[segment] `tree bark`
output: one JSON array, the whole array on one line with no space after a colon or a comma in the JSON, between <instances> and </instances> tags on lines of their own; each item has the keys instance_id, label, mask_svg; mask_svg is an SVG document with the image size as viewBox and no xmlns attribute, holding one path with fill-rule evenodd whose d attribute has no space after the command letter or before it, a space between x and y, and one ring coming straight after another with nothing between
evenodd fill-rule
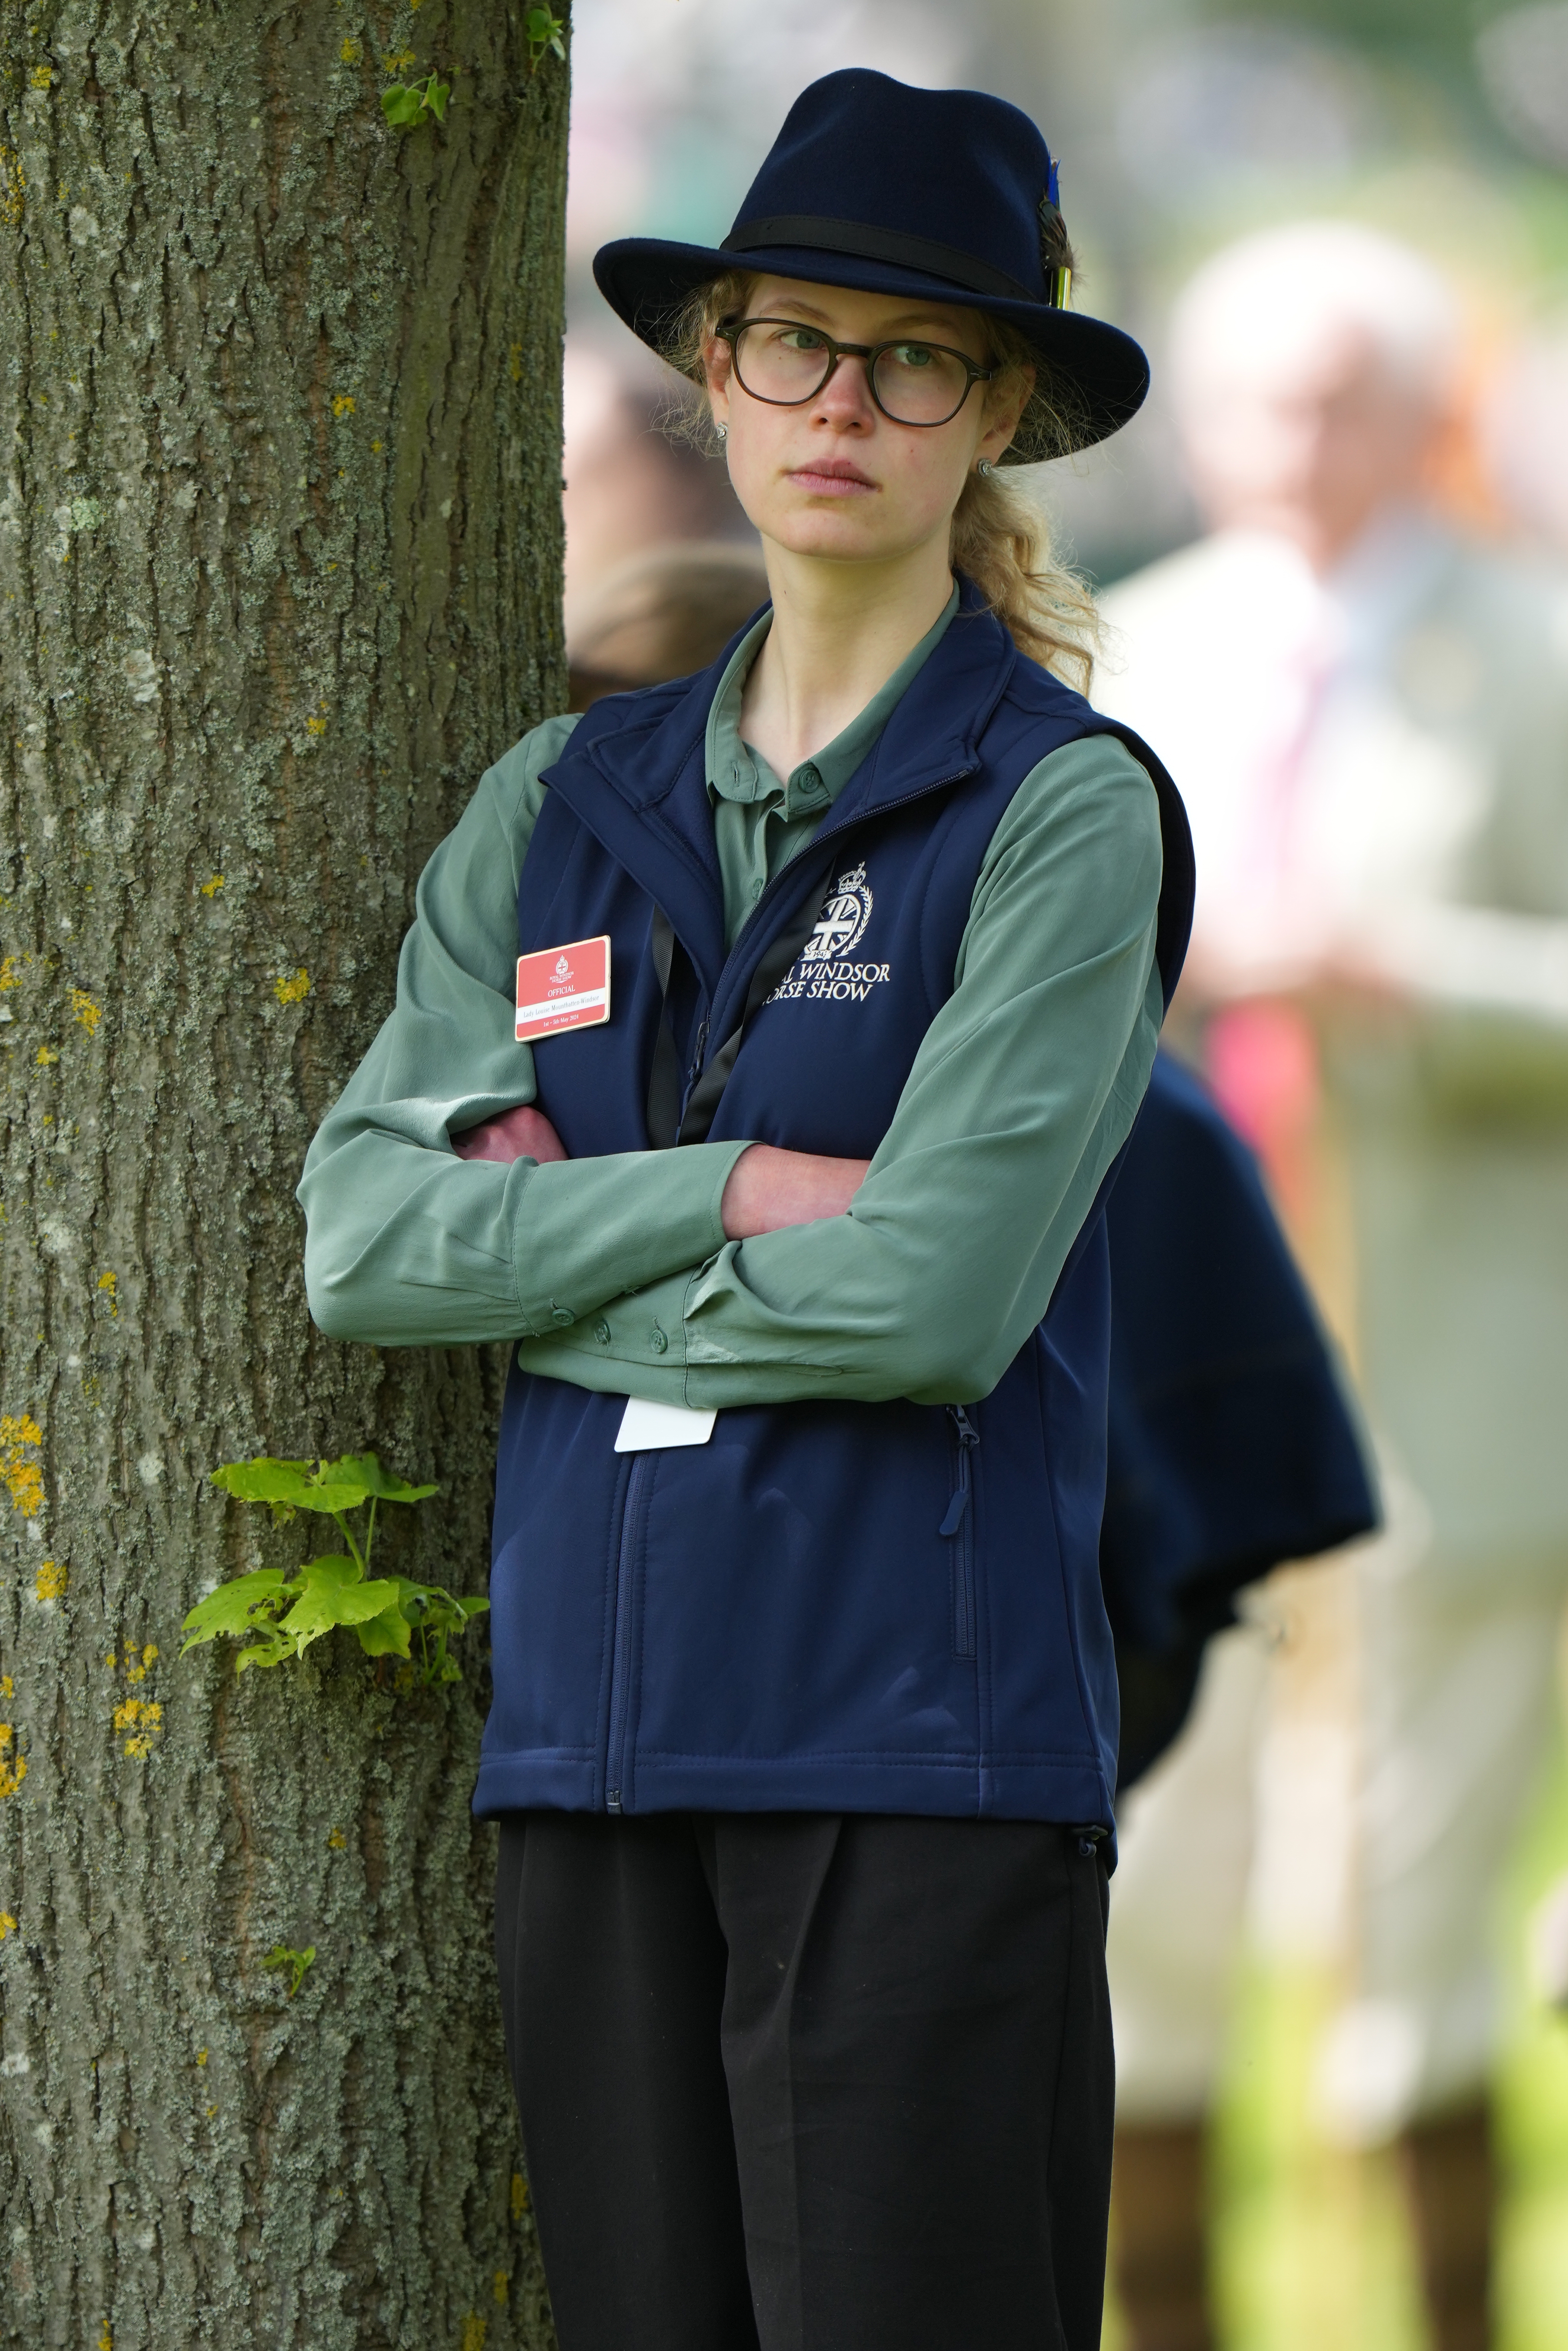
<instances>
[{"instance_id":1,"label":"tree bark","mask_svg":"<svg viewBox=\"0 0 1568 2351\"><path fill-rule=\"evenodd\" d=\"M178 1658L183 1614L218 1577L307 1555L305 1523L275 1530L206 1482L225 1459L362 1449L443 1490L419 1511L382 1514L404 1571L465 1593L484 1589L498 1365L477 1352L387 1354L326 1343L307 1320L294 1186L308 1136L388 1008L417 872L489 760L565 698L559 620L559 360L567 73L549 55L531 70L521 0L0 0L0 1055L5 1083L0 1367L0 2208L6 2217L0 2344L37 2348L506 2351L550 2340L502 2050L488 1937L493 1845L467 1812L486 1691L484 1619L461 1645L463 1683L402 1695L340 1633L297 1666L235 1677L232 1646ZM444 120L390 129L380 90L436 72L452 89ZM263 1960L277 1944L317 1951L298 1992Z\"/></svg>"}]
</instances>

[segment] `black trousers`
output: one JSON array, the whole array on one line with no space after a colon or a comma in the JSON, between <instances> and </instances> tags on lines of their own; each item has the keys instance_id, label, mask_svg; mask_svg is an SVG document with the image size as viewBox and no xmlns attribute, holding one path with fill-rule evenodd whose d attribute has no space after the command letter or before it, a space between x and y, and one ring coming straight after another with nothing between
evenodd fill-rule
<instances>
[{"instance_id":1,"label":"black trousers","mask_svg":"<svg viewBox=\"0 0 1568 2351\"><path fill-rule=\"evenodd\" d=\"M1112 2148L1113 2059L1104 1967L1105 1874L1092 1848L1051 1824L825 1814L603 1816L537 1812L502 1821L496 1938L507 2038L561 2351L1099 2351Z\"/></svg>"}]
</instances>

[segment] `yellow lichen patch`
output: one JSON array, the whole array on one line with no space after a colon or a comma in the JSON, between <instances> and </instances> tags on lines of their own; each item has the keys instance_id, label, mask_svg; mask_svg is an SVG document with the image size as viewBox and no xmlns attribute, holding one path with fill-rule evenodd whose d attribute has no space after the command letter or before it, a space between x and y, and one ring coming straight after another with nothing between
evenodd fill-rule
<instances>
[{"instance_id":1,"label":"yellow lichen patch","mask_svg":"<svg viewBox=\"0 0 1568 2351\"><path fill-rule=\"evenodd\" d=\"M107 1270L98 1278L97 1288L99 1291L104 1293L111 1316L118 1319L117 1289L117 1274L111 1270Z\"/></svg>"},{"instance_id":2,"label":"yellow lichen patch","mask_svg":"<svg viewBox=\"0 0 1568 2351\"><path fill-rule=\"evenodd\" d=\"M46 1044L40 1046L36 1056L36 1065L39 1067L47 1067L58 1061L59 1054L57 1050Z\"/></svg>"},{"instance_id":3,"label":"yellow lichen patch","mask_svg":"<svg viewBox=\"0 0 1568 2351\"><path fill-rule=\"evenodd\" d=\"M91 1035L95 1032L102 1015L102 1008L85 991L73 987L68 993L73 1019Z\"/></svg>"},{"instance_id":4,"label":"yellow lichen patch","mask_svg":"<svg viewBox=\"0 0 1568 2351\"><path fill-rule=\"evenodd\" d=\"M16 1793L26 1775L27 1766L26 1758L15 1750L15 1730L11 1724L0 1721L0 1802Z\"/></svg>"},{"instance_id":5,"label":"yellow lichen patch","mask_svg":"<svg viewBox=\"0 0 1568 2351\"><path fill-rule=\"evenodd\" d=\"M138 1684L144 1680L160 1653L156 1645L147 1645L142 1649L139 1659L133 1646L127 1650L125 1660L126 1677L131 1683Z\"/></svg>"},{"instance_id":6,"label":"yellow lichen patch","mask_svg":"<svg viewBox=\"0 0 1568 2351\"><path fill-rule=\"evenodd\" d=\"M96 2351L113 2351L111 2333L108 2320L103 2320L100 2334L96 2346Z\"/></svg>"},{"instance_id":7,"label":"yellow lichen patch","mask_svg":"<svg viewBox=\"0 0 1568 2351\"><path fill-rule=\"evenodd\" d=\"M344 39L340 46L340 60L346 64L356 65L361 61L363 54L361 42L350 37Z\"/></svg>"},{"instance_id":8,"label":"yellow lichen patch","mask_svg":"<svg viewBox=\"0 0 1568 2351\"><path fill-rule=\"evenodd\" d=\"M0 1697L7 1700L14 1695L14 1687L12 1677L8 1675L0 1675Z\"/></svg>"},{"instance_id":9,"label":"yellow lichen patch","mask_svg":"<svg viewBox=\"0 0 1568 2351\"><path fill-rule=\"evenodd\" d=\"M195 2062L198 2067L204 2067L207 2064L209 2053L207 2049L204 2048L197 2054Z\"/></svg>"},{"instance_id":10,"label":"yellow lichen patch","mask_svg":"<svg viewBox=\"0 0 1568 2351\"><path fill-rule=\"evenodd\" d=\"M510 2196L511 2213L514 2220L520 2220L529 2209L530 2200L528 2182L520 2172L514 2172L511 2179Z\"/></svg>"},{"instance_id":11,"label":"yellow lichen patch","mask_svg":"<svg viewBox=\"0 0 1568 2351\"><path fill-rule=\"evenodd\" d=\"M32 68L29 78L31 87L37 89L47 90L52 86L54 76L52 68L45 63Z\"/></svg>"},{"instance_id":12,"label":"yellow lichen patch","mask_svg":"<svg viewBox=\"0 0 1568 2351\"><path fill-rule=\"evenodd\" d=\"M51 1602L65 1596L68 1584L68 1568L64 1564L47 1559L38 1566L35 1580L35 1596L41 1602Z\"/></svg>"},{"instance_id":13,"label":"yellow lichen patch","mask_svg":"<svg viewBox=\"0 0 1568 2351\"><path fill-rule=\"evenodd\" d=\"M523 355L524 348L521 340L511 344L509 358L509 370L511 381L515 383L520 382L523 371Z\"/></svg>"},{"instance_id":14,"label":"yellow lichen patch","mask_svg":"<svg viewBox=\"0 0 1568 2351\"><path fill-rule=\"evenodd\" d=\"M371 444L371 454L381 454L383 447L382 442L379 438Z\"/></svg>"},{"instance_id":15,"label":"yellow lichen patch","mask_svg":"<svg viewBox=\"0 0 1568 2351\"><path fill-rule=\"evenodd\" d=\"M301 966L292 975L285 974L277 976L274 983L275 993L279 1004L287 1005L300 1001L309 994L310 981L307 969Z\"/></svg>"},{"instance_id":16,"label":"yellow lichen patch","mask_svg":"<svg viewBox=\"0 0 1568 2351\"><path fill-rule=\"evenodd\" d=\"M497 2303L504 2308L507 2304L509 2282L508 2273L498 2269L493 2275L493 2291Z\"/></svg>"},{"instance_id":17,"label":"yellow lichen patch","mask_svg":"<svg viewBox=\"0 0 1568 2351\"><path fill-rule=\"evenodd\" d=\"M0 1912L0 1942L4 1941L8 1934L17 1929L18 1922L15 1915L5 1912Z\"/></svg>"},{"instance_id":18,"label":"yellow lichen patch","mask_svg":"<svg viewBox=\"0 0 1568 2351\"><path fill-rule=\"evenodd\" d=\"M327 1841L329 1850L340 1851L344 1850L346 1846L346 1838L341 1829L335 1826L329 1834Z\"/></svg>"},{"instance_id":19,"label":"yellow lichen patch","mask_svg":"<svg viewBox=\"0 0 1568 2351\"><path fill-rule=\"evenodd\" d=\"M225 876L220 872L213 875L209 881L201 887L201 893L211 898L225 887Z\"/></svg>"},{"instance_id":20,"label":"yellow lichen patch","mask_svg":"<svg viewBox=\"0 0 1568 2351\"><path fill-rule=\"evenodd\" d=\"M399 53L383 55L382 61L383 70L390 76L399 76L416 62L415 52L411 48L405 48Z\"/></svg>"},{"instance_id":21,"label":"yellow lichen patch","mask_svg":"<svg viewBox=\"0 0 1568 2351\"><path fill-rule=\"evenodd\" d=\"M125 1743L121 1752L129 1759L144 1760L150 1753L162 1727L162 1706L154 1702L131 1697L116 1708L113 1716L113 1731L116 1736L125 1736Z\"/></svg>"},{"instance_id":22,"label":"yellow lichen patch","mask_svg":"<svg viewBox=\"0 0 1568 2351\"><path fill-rule=\"evenodd\" d=\"M319 737L327 731L328 721L324 716L315 716L306 719L307 733Z\"/></svg>"},{"instance_id":23,"label":"yellow lichen patch","mask_svg":"<svg viewBox=\"0 0 1568 2351\"><path fill-rule=\"evenodd\" d=\"M0 226L15 227L20 225L25 209L26 179L16 150L0 141Z\"/></svg>"},{"instance_id":24,"label":"yellow lichen patch","mask_svg":"<svg viewBox=\"0 0 1568 2351\"><path fill-rule=\"evenodd\" d=\"M488 2321L470 2311L465 2317L460 2351L483 2351L487 2334Z\"/></svg>"},{"instance_id":25,"label":"yellow lichen patch","mask_svg":"<svg viewBox=\"0 0 1568 2351\"><path fill-rule=\"evenodd\" d=\"M340 419L356 412L356 396L346 394L334 395L331 402L334 418Z\"/></svg>"},{"instance_id":26,"label":"yellow lichen patch","mask_svg":"<svg viewBox=\"0 0 1568 2351\"><path fill-rule=\"evenodd\" d=\"M35 1518L43 1501L42 1472L36 1459L28 1458L42 1443L42 1432L29 1414L0 1416L0 1477L10 1494L15 1507L26 1518Z\"/></svg>"},{"instance_id":27,"label":"yellow lichen patch","mask_svg":"<svg viewBox=\"0 0 1568 2351\"><path fill-rule=\"evenodd\" d=\"M0 992L5 992L21 986L21 975L16 967L24 960L31 961L30 957L25 958L13 954L0 958Z\"/></svg>"}]
</instances>

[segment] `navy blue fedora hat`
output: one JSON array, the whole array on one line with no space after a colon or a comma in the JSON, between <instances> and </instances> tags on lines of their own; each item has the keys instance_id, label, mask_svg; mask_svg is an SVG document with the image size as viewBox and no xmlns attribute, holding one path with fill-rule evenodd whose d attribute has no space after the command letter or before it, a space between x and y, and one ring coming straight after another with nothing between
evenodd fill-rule
<instances>
[{"instance_id":1,"label":"navy blue fedora hat","mask_svg":"<svg viewBox=\"0 0 1568 2351\"><path fill-rule=\"evenodd\" d=\"M1042 364L1036 410L1051 411L1051 430L1044 440L1024 429L1009 455L1019 462L1090 445L1118 429L1141 406L1149 381L1143 350L1118 329L1065 308L1069 280L1054 162L1036 124L1012 104L980 91L917 89L868 68L848 68L815 81L799 96L722 244L716 248L637 236L608 243L595 256L594 277L609 303L641 339L662 352L687 300L699 287L726 272L742 269L980 309L1020 329Z\"/></svg>"}]
</instances>

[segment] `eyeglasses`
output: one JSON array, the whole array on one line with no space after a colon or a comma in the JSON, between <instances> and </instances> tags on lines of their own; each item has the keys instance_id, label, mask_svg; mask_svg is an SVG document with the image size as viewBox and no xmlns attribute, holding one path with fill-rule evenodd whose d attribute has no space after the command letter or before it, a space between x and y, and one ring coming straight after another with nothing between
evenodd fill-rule
<instances>
[{"instance_id":1,"label":"eyeglasses","mask_svg":"<svg viewBox=\"0 0 1568 2351\"><path fill-rule=\"evenodd\" d=\"M823 389L843 357L857 357L864 360L870 391L877 408L892 421L916 427L936 427L952 420L963 406L974 383L989 381L997 371L977 366L963 351L925 341L896 340L868 346L841 342L820 330L789 319L759 318L717 328L716 336L730 346L737 380L751 397L769 404L792 405L807 403Z\"/></svg>"}]
</instances>

